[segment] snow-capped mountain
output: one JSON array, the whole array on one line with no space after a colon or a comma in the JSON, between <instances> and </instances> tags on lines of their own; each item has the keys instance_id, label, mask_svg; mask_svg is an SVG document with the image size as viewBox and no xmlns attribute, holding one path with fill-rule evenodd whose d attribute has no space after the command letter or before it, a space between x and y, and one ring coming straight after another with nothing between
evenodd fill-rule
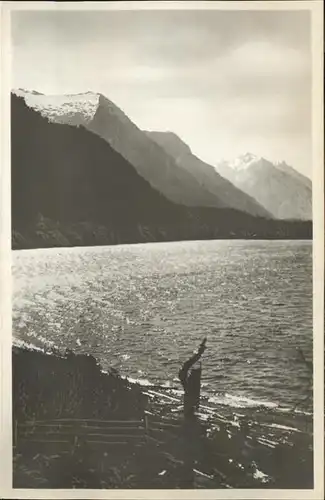
<instances>
[{"instance_id":1,"label":"snow-capped mountain","mask_svg":"<svg viewBox=\"0 0 325 500\"><path fill-rule=\"evenodd\" d=\"M260 158L250 153L247 153L231 161L221 161L215 167L218 172L241 190L253 197L275 217L281 219L291 219L312 220L312 184L310 180L298 172L292 167L283 162L274 164L264 158Z\"/></svg>"},{"instance_id":2,"label":"snow-capped mountain","mask_svg":"<svg viewBox=\"0 0 325 500\"><path fill-rule=\"evenodd\" d=\"M16 94L23 97L27 105L35 110L52 122L77 126L83 126L107 141L112 147L134 166L138 173L156 189L172 201L183 205L222 208L234 208L259 216L270 217L266 210L246 195L223 180L214 170L210 172L214 179L214 185L212 190L208 182L202 182L201 173L198 177L193 164L191 169L183 162L176 161L175 156L168 151L135 125L120 108L102 94L90 92L72 95L46 96L38 93L19 90ZM232 193L230 197L225 196L223 189L225 182Z\"/></svg>"}]
</instances>

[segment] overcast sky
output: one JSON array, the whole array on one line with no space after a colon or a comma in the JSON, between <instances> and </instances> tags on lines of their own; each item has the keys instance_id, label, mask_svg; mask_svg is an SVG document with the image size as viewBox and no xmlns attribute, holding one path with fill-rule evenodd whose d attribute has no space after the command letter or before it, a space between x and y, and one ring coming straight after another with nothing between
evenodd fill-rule
<instances>
[{"instance_id":1,"label":"overcast sky","mask_svg":"<svg viewBox=\"0 0 325 500\"><path fill-rule=\"evenodd\" d=\"M231 11L173 11L27 12L12 12L13 69L12 86L37 90L44 93L76 93L91 90L102 93L115 102L141 128L151 130L171 130L178 134L200 158L213 164L222 158L231 159L248 151L275 161L284 160L306 175L311 176L311 93L310 21L308 11L277 12Z\"/></svg>"}]
</instances>

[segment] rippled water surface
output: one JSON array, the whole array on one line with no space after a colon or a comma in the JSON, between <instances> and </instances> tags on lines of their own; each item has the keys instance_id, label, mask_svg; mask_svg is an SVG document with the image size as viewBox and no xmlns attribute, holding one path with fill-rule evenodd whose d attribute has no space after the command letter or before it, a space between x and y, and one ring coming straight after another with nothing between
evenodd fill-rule
<instances>
[{"instance_id":1,"label":"rippled water surface","mask_svg":"<svg viewBox=\"0 0 325 500\"><path fill-rule=\"evenodd\" d=\"M312 357L312 242L290 241L237 241L233 240L144 244L89 248L73 248L20 251L13 252L14 297L13 302L13 333L15 338L36 346L53 345L72 348L79 352L90 352L99 358L103 367L114 366L123 374L140 379L177 386L177 375L181 360L185 360L205 335L208 335L208 348L203 359L203 389L215 400L235 405L250 405L257 401L292 406L302 401L308 392L308 370L297 354L296 347L301 347L308 359Z\"/></svg>"}]
</instances>

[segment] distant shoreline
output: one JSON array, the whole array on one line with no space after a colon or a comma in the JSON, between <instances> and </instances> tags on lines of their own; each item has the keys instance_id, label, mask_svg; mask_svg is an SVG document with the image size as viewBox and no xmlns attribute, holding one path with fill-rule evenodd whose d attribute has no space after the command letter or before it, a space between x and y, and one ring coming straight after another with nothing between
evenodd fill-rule
<instances>
[{"instance_id":1,"label":"distant shoreline","mask_svg":"<svg viewBox=\"0 0 325 500\"><path fill-rule=\"evenodd\" d=\"M306 238L304 239L299 238L295 239L220 239L198 240L187 240L165 241L152 241L131 243L111 244L107 244L89 246L85 245L81 246L73 246L51 247L44 247L22 248L11 248L11 252L20 251L18 252L24 251L25 252L37 250L54 250L58 249L63 250L76 250L86 248L97 248L118 247L147 245L160 244L188 243L203 242L232 241L261 242L269 241L280 242L290 242L304 243L309 242L311 245L313 242L313 238Z\"/></svg>"},{"instance_id":2,"label":"distant shoreline","mask_svg":"<svg viewBox=\"0 0 325 500\"><path fill-rule=\"evenodd\" d=\"M78 245L59 245L47 246L44 242L44 246L12 246L11 249L12 251L17 250L35 250L39 249L72 248L83 248L87 247L91 248L113 246L111 247L120 246L124 246L135 245L167 243L174 244L172 243L191 242L216 241L253 241L257 242L261 241L299 241L303 242L308 241L313 242L313 236L302 237L300 235L295 238L272 237L266 238L253 238L255 237L247 238L234 237L214 238L192 239L170 240L162 240L158 241L154 240L139 241L124 243L106 243L106 242L90 245L86 244Z\"/></svg>"}]
</instances>

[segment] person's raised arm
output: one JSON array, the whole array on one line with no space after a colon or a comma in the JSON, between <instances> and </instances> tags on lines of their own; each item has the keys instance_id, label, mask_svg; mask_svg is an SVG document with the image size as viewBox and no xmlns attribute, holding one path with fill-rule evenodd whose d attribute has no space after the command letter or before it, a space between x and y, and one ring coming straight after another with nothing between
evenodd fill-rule
<instances>
[{"instance_id":1,"label":"person's raised arm","mask_svg":"<svg viewBox=\"0 0 325 500\"><path fill-rule=\"evenodd\" d=\"M187 376L189 370L201 357L206 348L206 344L207 338L206 336L201 343L199 347L197 352L190 358L185 362L179 372L179 378L183 386L184 387L185 387Z\"/></svg>"}]
</instances>

